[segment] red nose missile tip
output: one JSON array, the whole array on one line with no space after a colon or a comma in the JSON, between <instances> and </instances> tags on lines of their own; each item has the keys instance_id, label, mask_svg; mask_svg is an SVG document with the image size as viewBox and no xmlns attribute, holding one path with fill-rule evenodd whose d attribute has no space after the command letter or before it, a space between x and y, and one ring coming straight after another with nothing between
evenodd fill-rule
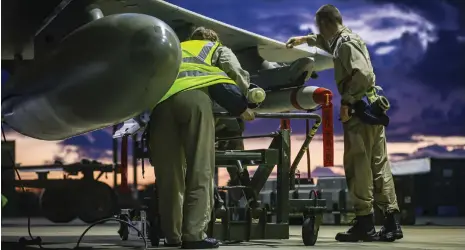
<instances>
[{"instance_id":1,"label":"red nose missile tip","mask_svg":"<svg viewBox=\"0 0 465 250\"><path fill-rule=\"evenodd\" d=\"M322 105L330 103L332 100L332 92L328 89L320 87L316 89L313 94L313 99L315 102L316 103Z\"/></svg>"}]
</instances>

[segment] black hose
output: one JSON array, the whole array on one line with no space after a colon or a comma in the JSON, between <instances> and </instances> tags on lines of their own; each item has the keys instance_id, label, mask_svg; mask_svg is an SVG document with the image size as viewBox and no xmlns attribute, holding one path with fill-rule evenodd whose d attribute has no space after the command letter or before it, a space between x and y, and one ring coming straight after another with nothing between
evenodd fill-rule
<instances>
[{"instance_id":1,"label":"black hose","mask_svg":"<svg viewBox=\"0 0 465 250\"><path fill-rule=\"evenodd\" d=\"M27 210L27 226L28 234L30 238L30 240L26 240L23 238L20 239L20 243L28 245L28 243L39 246L40 249L44 249L43 248L41 244L41 238L39 237L34 238L32 235L31 230L31 217L30 210ZM16 174L18 178L22 192L25 194L26 190L24 185L20 176L20 174L16 166L15 160L13 158L10 151L8 151L8 156L12 164L12 167ZM3 123L2 121L1 127L1 131L4 143L5 142L7 141L3 127Z\"/></svg>"},{"instance_id":2,"label":"black hose","mask_svg":"<svg viewBox=\"0 0 465 250\"><path fill-rule=\"evenodd\" d=\"M317 120L312 127L309 132L310 133L307 133L306 137L297 155L291 165L290 171L290 175L293 176L294 175L300 161L306 152L309 145L312 140L318 129L321 124L321 120Z\"/></svg>"},{"instance_id":3,"label":"black hose","mask_svg":"<svg viewBox=\"0 0 465 250\"><path fill-rule=\"evenodd\" d=\"M81 235L78 241L77 242L76 247L73 249L78 249L80 244L80 243L87 232L93 227L99 224L101 224L108 221L116 221L122 223L124 223L132 228L137 231L142 238L144 242L144 249L147 249L147 242L145 238L145 234L144 236L141 231L135 227L135 226L128 222L120 219L114 218L105 218L107 219L102 219L98 221L93 223L89 226L86 229Z\"/></svg>"},{"instance_id":4,"label":"black hose","mask_svg":"<svg viewBox=\"0 0 465 250\"><path fill-rule=\"evenodd\" d=\"M309 194L309 199L312 200L313 200L315 208L318 204L318 196L317 192L313 189L312 189Z\"/></svg>"}]
</instances>

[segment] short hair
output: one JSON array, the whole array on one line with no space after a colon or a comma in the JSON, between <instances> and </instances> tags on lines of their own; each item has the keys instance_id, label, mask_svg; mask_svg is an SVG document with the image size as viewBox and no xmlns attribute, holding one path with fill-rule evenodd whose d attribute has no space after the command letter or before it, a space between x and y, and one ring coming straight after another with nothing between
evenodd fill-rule
<instances>
[{"instance_id":1,"label":"short hair","mask_svg":"<svg viewBox=\"0 0 465 250\"><path fill-rule=\"evenodd\" d=\"M340 24L342 25L343 22L341 13L340 12L335 6L330 4L326 4L319 8L319 9L316 13L317 20L319 20L319 22L323 21L327 23Z\"/></svg>"},{"instance_id":2,"label":"short hair","mask_svg":"<svg viewBox=\"0 0 465 250\"><path fill-rule=\"evenodd\" d=\"M190 37L190 40L208 40L214 42L220 42L219 37L216 32L210 29L208 29L204 27L197 27L192 33Z\"/></svg>"}]
</instances>

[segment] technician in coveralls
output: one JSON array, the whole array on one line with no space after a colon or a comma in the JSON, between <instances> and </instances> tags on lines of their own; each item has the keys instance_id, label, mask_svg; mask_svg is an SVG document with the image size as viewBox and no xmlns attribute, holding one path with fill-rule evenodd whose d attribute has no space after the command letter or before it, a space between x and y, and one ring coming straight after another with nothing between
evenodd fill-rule
<instances>
[{"instance_id":1,"label":"technician in coveralls","mask_svg":"<svg viewBox=\"0 0 465 250\"><path fill-rule=\"evenodd\" d=\"M157 187L160 202L159 207L162 229L165 236L165 246L179 247L186 249L199 249L218 248L219 242L215 239L207 238L206 232L214 203L213 189L215 168L215 122L212 109L212 99L234 116L240 116L245 120L254 120L254 113L247 108L248 103L245 94L249 85L249 77L248 72L242 69L236 57L231 50L221 45L217 35L214 31L200 27L195 30L188 41L181 43L183 61L177 78L173 85L152 112L148 128L149 134L149 151L151 163L155 168Z\"/></svg>"},{"instance_id":2,"label":"technician in coveralls","mask_svg":"<svg viewBox=\"0 0 465 250\"><path fill-rule=\"evenodd\" d=\"M375 106L379 101L379 97L376 92L375 77L366 45L359 36L343 25L341 14L334 5L324 5L316 12L316 21L320 34L289 38L286 46L291 47L306 43L310 46L316 46L332 54L334 58L335 79L337 83L338 91L342 97L340 112L340 118L343 124L344 134L344 157L343 162L349 191L353 200L356 215L355 224L346 232L336 234L336 240L346 242L379 240L384 241L392 241L403 238L403 234L396 217L399 212L393 179L386 151L385 122L366 122L368 116L364 112L363 97L367 98L370 105ZM380 231L376 233L373 218L373 200L385 214L385 222ZM388 118L385 114L379 117ZM352 113L354 109L359 111ZM361 104L362 110L358 109Z\"/></svg>"}]
</instances>

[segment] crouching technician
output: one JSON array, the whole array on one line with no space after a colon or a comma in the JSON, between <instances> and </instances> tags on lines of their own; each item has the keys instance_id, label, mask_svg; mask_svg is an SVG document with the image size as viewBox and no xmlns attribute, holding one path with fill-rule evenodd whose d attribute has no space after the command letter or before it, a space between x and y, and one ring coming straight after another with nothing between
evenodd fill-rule
<instances>
[{"instance_id":1,"label":"crouching technician","mask_svg":"<svg viewBox=\"0 0 465 250\"><path fill-rule=\"evenodd\" d=\"M215 143L215 122L212 109L213 104L212 99L233 115L240 116L246 120L254 119L254 113L247 108L248 103L243 90L237 85L235 80L239 78L238 73L243 74L248 82L248 73L240 68L240 64L231 50L221 46L217 35L214 31L203 28L197 28L191 36L189 41L181 43L183 59L177 79L170 89L153 110L148 125L149 141L148 145L151 163L154 166L160 203L159 207L162 229L165 236L165 246L181 247L185 249L206 249L219 247L219 242L215 239L207 238L206 232L214 203ZM249 86L244 86L246 91Z\"/></svg>"}]
</instances>

